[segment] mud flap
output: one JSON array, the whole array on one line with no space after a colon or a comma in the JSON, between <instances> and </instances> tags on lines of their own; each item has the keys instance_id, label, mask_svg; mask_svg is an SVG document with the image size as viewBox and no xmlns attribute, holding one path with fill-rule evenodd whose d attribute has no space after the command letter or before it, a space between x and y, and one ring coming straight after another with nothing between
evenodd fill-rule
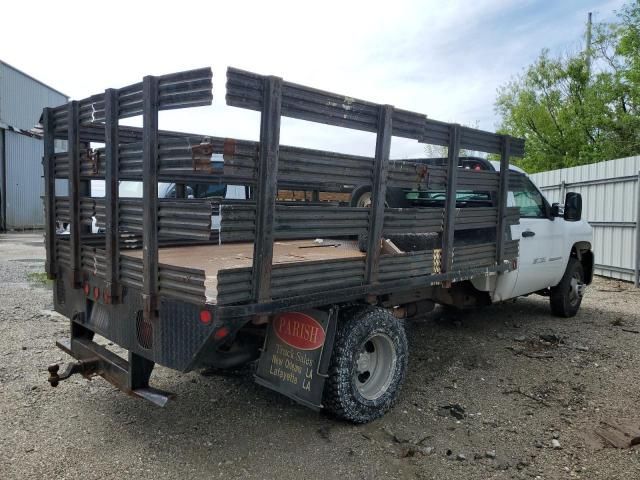
<instances>
[{"instance_id":1,"label":"mud flap","mask_svg":"<svg viewBox=\"0 0 640 480\"><path fill-rule=\"evenodd\" d=\"M264 346L258 365L255 377L256 383L276 391L314 410L320 410L322 406L322 396L334 342L337 318L337 308L328 311L310 310L298 312L287 312L275 316L269 324Z\"/></svg>"}]
</instances>

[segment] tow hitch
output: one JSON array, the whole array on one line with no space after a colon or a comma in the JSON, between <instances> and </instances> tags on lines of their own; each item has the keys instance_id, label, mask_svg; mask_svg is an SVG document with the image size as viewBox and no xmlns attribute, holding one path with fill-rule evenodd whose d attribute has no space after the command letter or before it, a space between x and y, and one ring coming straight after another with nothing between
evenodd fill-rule
<instances>
[{"instance_id":1,"label":"tow hitch","mask_svg":"<svg viewBox=\"0 0 640 480\"><path fill-rule=\"evenodd\" d=\"M98 358L95 359L83 360L68 364L66 368L62 374L58 374L61 365L56 364L51 364L48 368L49 376L48 381L52 387L57 387L60 381L67 379L72 375L78 373L82 375L86 378L89 378L94 375L97 374L100 362Z\"/></svg>"},{"instance_id":2,"label":"tow hitch","mask_svg":"<svg viewBox=\"0 0 640 480\"><path fill-rule=\"evenodd\" d=\"M58 386L59 382L68 378L75 374L79 374L88 379L94 376L99 375L119 389L129 394L149 401L158 406L165 406L169 400L173 398L173 394L149 386L149 379L154 366L153 362L130 352L128 361L118 356L104 347L86 338L73 338L69 340L61 340L56 343L58 347L76 359L78 361L68 364L63 372L58 374L61 365L53 364L48 367L49 376L48 381L52 387Z\"/></svg>"}]
</instances>

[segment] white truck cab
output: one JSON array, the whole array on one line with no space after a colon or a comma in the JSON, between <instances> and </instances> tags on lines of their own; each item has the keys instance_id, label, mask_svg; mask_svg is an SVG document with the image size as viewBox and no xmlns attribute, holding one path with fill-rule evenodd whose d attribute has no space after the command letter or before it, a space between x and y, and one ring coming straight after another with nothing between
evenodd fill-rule
<instances>
[{"instance_id":1,"label":"white truck cab","mask_svg":"<svg viewBox=\"0 0 640 480\"><path fill-rule=\"evenodd\" d=\"M564 316L572 316L577 312L586 284L591 282L593 269L592 236L592 228L581 216L581 200L579 194L568 192L564 207L557 204L551 205L523 170L512 165L510 169L523 175L515 185L509 187L507 205L520 208L520 220L518 225L511 226L511 237L519 240L519 253L517 269L492 277L496 280L487 285L477 280L473 282L475 287L489 292L493 303L524 295L536 293L550 296L554 313ZM498 162L491 162L495 170L499 171L500 166Z\"/></svg>"}]
</instances>

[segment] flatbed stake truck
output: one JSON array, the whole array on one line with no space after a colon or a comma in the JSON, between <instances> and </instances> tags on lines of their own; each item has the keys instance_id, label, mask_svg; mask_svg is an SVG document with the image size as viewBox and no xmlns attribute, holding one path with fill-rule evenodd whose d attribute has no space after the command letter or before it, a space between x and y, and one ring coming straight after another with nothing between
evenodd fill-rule
<instances>
[{"instance_id":1,"label":"flatbed stake truck","mask_svg":"<svg viewBox=\"0 0 640 480\"><path fill-rule=\"evenodd\" d=\"M590 228L581 218L581 195L569 192L564 205L550 204L523 172L509 163L524 153L524 140L428 119L425 115L340 95L237 69L227 69L226 102L231 106L260 112L259 142L159 130L159 111L211 105L212 70L205 68L161 76L148 76L136 83L43 111L47 273L54 282L54 309L70 319L70 336L57 345L76 360L61 371L58 365L49 366L52 387L75 373L89 377L99 375L123 391L162 406L172 395L149 386L154 364L186 372L196 369L228 369L256 360L255 381L314 409L327 409L337 417L360 424L384 415L398 395L410 361L403 317L417 315L439 304L465 309L535 293L549 296L553 314L575 316L593 271ZM283 116L376 134L375 152L369 157L280 145L280 120ZM390 144L393 136L446 147L445 158L390 160ZM500 162L460 155L461 149L493 154ZM120 125L121 119L142 116L142 129ZM105 338L127 351L126 356L117 355L99 338ZM227 186L241 189L243 198L227 198ZM56 192L56 180L67 181L68 192Z\"/></svg>"}]
</instances>

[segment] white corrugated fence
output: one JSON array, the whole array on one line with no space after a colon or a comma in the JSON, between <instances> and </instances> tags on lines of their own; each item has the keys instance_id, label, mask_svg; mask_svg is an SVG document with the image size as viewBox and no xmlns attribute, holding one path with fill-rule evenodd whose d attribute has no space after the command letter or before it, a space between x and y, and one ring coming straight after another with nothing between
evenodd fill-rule
<instances>
[{"instance_id":1,"label":"white corrugated fence","mask_svg":"<svg viewBox=\"0 0 640 480\"><path fill-rule=\"evenodd\" d=\"M604 276L639 283L640 241L640 156L635 156L587 165L544 172L531 175L532 179L543 192L549 201L563 203L565 193L571 191L581 193L583 200L583 217L589 221L594 230L593 246L596 266L595 273Z\"/></svg>"}]
</instances>

